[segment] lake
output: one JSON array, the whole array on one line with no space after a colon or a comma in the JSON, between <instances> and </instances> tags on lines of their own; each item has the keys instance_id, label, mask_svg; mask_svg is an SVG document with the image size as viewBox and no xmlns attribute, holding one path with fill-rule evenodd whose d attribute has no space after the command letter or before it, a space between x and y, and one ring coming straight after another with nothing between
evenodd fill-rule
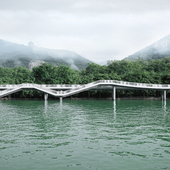
<instances>
[{"instance_id":1,"label":"lake","mask_svg":"<svg viewBox=\"0 0 170 170\"><path fill-rule=\"evenodd\" d=\"M0 170L88 170L145 170L170 169L170 100L165 102L149 100L118 100L114 102L110 100L63 100L63 102L56 100L43 101L39 100L13 100L3 101L0 101Z\"/></svg>"}]
</instances>

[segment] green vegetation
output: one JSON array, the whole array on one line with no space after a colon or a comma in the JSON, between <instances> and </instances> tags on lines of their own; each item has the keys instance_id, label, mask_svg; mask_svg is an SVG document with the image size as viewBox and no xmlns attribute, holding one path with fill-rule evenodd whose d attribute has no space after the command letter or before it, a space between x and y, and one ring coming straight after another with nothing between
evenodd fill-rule
<instances>
[{"instance_id":1,"label":"green vegetation","mask_svg":"<svg viewBox=\"0 0 170 170\"><path fill-rule=\"evenodd\" d=\"M81 71L74 70L69 67L65 65L61 65L57 67L46 63L38 67L36 67L31 71L24 67L6 68L0 67L0 84L17 84L26 83L49 84L86 84L98 80L118 80L132 82L148 83L157 84L170 84L170 57L157 60L149 60L149 62L142 60L130 61L126 60L118 61L108 61L108 65L101 66L97 64L91 63L88 64L87 68ZM157 91L141 90L137 91L129 90L118 90L116 94L120 97L141 96L159 96L159 93ZM39 97L44 96L42 92L31 90L28 91L23 91L12 95L12 97ZM100 95L103 97L111 97L111 91L91 91L91 97L97 97ZM87 92L84 92L78 95L81 96L87 96Z\"/></svg>"}]
</instances>

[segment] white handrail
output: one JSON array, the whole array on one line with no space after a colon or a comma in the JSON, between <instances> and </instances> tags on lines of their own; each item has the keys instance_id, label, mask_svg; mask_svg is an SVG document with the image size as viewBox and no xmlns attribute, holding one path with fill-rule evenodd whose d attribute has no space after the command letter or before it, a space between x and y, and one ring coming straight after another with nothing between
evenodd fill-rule
<instances>
[{"instance_id":1,"label":"white handrail","mask_svg":"<svg viewBox=\"0 0 170 170\"><path fill-rule=\"evenodd\" d=\"M129 88L148 89L155 89L162 90L169 89L170 91L170 84L150 84L144 83L130 82L114 80L100 80L86 84L43 84L27 83L17 84L19 85L10 84L0 85L1 89L5 89L7 90L0 91L0 97L6 95L11 94L19 90L26 89L30 89L34 88L36 89L55 96L64 96L72 95L79 92L97 87L98 86L115 86L123 88ZM72 89L61 91L62 88L60 87L64 87L66 90L68 86L69 87ZM58 88L59 91L53 90L53 88L56 89Z\"/></svg>"}]
</instances>

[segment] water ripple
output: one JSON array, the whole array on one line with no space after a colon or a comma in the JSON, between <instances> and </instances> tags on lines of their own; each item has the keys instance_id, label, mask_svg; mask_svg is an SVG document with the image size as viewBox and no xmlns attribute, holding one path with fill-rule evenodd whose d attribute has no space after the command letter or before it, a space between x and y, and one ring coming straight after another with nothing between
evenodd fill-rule
<instances>
[{"instance_id":1,"label":"water ripple","mask_svg":"<svg viewBox=\"0 0 170 170\"><path fill-rule=\"evenodd\" d=\"M63 100L62 106L58 101L19 101L0 101L0 169L5 170L13 168L14 170L23 169L75 169L125 169L170 169L169 158L170 160L170 118L169 109L170 101L166 101L166 106L159 101L117 101L114 103L108 100Z\"/></svg>"}]
</instances>

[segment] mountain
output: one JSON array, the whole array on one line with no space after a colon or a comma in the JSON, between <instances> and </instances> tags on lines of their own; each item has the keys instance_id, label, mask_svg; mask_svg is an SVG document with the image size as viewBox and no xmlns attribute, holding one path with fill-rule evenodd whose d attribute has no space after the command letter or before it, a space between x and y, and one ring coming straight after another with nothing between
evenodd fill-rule
<instances>
[{"instance_id":1,"label":"mountain","mask_svg":"<svg viewBox=\"0 0 170 170\"><path fill-rule=\"evenodd\" d=\"M170 55L170 35L169 35L165 37L145 48L125 58L125 60L132 60L141 59L145 60L154 59L160 59L165 57L169 57Z\"/></svg>"},{"instance_id":2,"label":"mountain","mask_svg":"<svg viewBox=\"0 0 170 170\"><path fill-rule=\"evenodd\" d=\"M51 63L56 66L60 64L65 65L69 65L72 69L81 70L86 68L89 62L93 62L79 55L74 52L65 50L60 50L52 49L42 48L35 46L33 42L29 42L27 46L20 44L13 43L6 41L0 39L0 67L9 67L9 68L18 66L22 66L30 69L38 63L38 65L41 63L45 62L47 63Z\"/></svg>"}]
</instances>

